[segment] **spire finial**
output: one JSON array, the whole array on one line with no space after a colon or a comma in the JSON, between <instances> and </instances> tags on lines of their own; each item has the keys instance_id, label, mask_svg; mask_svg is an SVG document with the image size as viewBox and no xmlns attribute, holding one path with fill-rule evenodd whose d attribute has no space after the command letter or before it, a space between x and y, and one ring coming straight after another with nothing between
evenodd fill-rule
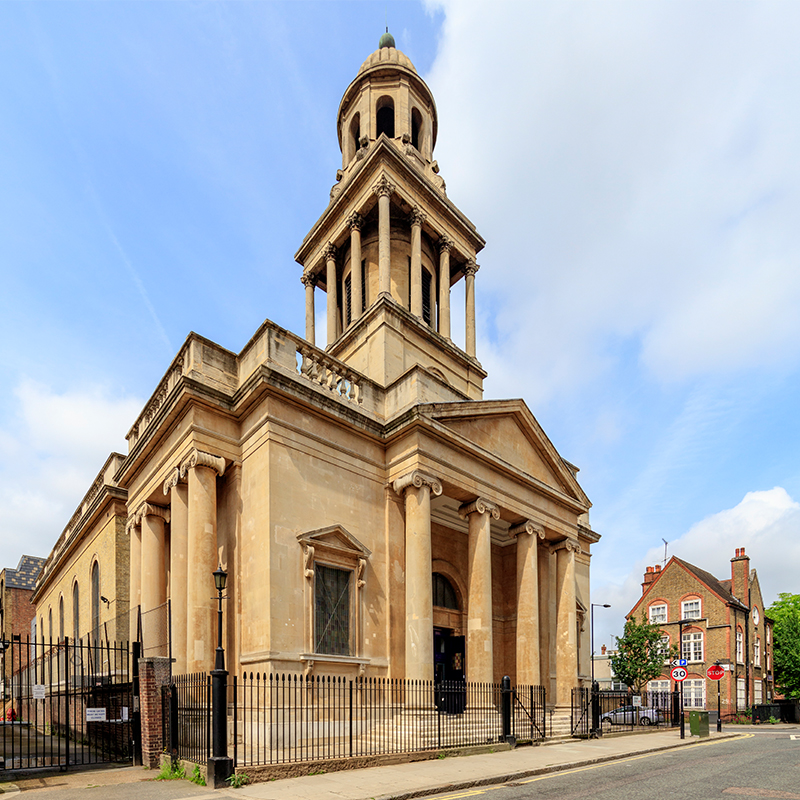
<instances>
[{"instance_id":1,"label":"spire finial","mask_svg":"<svg viewBox=\"0 0 800 800\"><path fill-rule=\"evenodd\" d=\"M388 32L388 24L386 27L386 32L380 37L379 44L379 49L386 48L396 48L394 37Z\"/></svg>"}]
</instances>

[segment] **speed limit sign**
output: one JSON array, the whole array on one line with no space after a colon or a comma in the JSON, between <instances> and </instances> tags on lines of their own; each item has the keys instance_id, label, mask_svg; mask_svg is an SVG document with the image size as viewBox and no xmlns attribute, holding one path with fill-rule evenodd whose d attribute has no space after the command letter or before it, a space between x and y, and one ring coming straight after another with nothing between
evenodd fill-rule
<instances>
[{"instance_id":1,"label":"speed limit sign","mask_svg":"<svg viewBox=\"0 0 800 800\"><path fill-rule=\"evenodd\" d=\"M671 671L671 676L674 681L678 682L682 682L687 678L688 674L687 670L683 667L674 667Z\"/></svg>"}]
</instances>

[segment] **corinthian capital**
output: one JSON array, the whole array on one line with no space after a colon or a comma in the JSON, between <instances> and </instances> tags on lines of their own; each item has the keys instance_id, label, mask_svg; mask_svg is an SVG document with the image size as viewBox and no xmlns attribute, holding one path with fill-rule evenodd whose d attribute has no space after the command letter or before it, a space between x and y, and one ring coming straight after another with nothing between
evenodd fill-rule
<instances>
[{"instance_id":1,"label":"corinthian capital","mask_svg":"<svg viewBox=\"0 0 800 800\"><path fill-rule=\"evenodd\" d=\"M469 259L464 266L464 272L466 276L473 276L477 273L480 268L474 259Z\"/></svg>"},{"instance_id":2,"label":"corinthian capital","mask_svg":"<svg viewBox=\"0 0 800 800\"><path fill-rule=\"evenodd\" d=\"M545 540L545 528L532 520L527 520L508 529L509 537L514 538L519 535L537 535L539 539Z\"/></svg>"},{"instance_id":3,"label":"corinthian capital","mask_svg":"<svg viewBox=\"0 0 800 800\"><path fill-rule=\"evenodd\" d=\"M317 275L310 272L305 272L301 277L301 281L305 287L311 286L313 288L317 285Z\"/></svg>"},{"instance_id":4,"label":"corinthian capital","mask_svg":"<svg viewBox=\"0 0 800 800\"><path fill-rule=\"evenodd\" d=\"M225 471L225 462L224 458L210 454L206 452L194 449L192 451L181 464L180 469L180 477L183 478L188 474L188 471L197 467L205 467L216 471L219 476L223 475Z\"/></svg>"},{"instance_id":5,"label":"corinthian capital","mask_svg":"<svg viewBox=\"0 0 800 800\"><path fill-rule=\"evenodd\" d=\"M360 231L363 224L363 217L358 212L354 211L347 217L347 221L348 227L352 230L358 230Z\"/></svg>"},{"instance_id":6,"label":"corinthian capital","mask_svg":"<svg viewBox=\"0 0 800 800\"><path fill-rule=\"evenodd\" d=\"M452 249L454 245L454 241L447 236L448 235L443 234L440 238L438 242L438 248L440 253L445 252L449 253Z\"/></svg>"},{"instance_id":7,"label":"corinthian capital","mask_svg":"<svg viewBox=\"0 0 800 800\"><path fill-rule=\"evenodd\" d=\"M395 185L387 178L385 174L382 174L379 180L373 185L372 190L378 197L385 196L390 196L396 189Z\"/></svg>"},{"instance_id":8,"label":"corinthian capital","mask_svg":"<svg viewBox=\"0 0 800 800\"><path fill-rule=\"evenodd\" d=\"M478 497L473 501L464 504L459 507L458 512L461 517L465 519L473 513L483 514L488 513L495 520L499 519L499 510L498 506L487 499L482 497Z\"/></svg>"},{"instance_id":9,"label":"corinthian capital","mask_svg":"<svg viewBox=\"0 0 800 800\"><path fill-rule=\"evenodd\" d=\"M410 222L412 226L417 225L422 226L427 218L427 214L418 206L414 206L410 213L409 218Z\"/></svg>"},{"instance_id":10,"label":"corinthian capital","mask_svg":"<svg viewBox=\"0 0 800 800\"><path fill-rule=\"evenodd\" d=\"M336 260L338 251L335 245L330 241L323 250L323 256L326 261Z\"/></svg>"},{"instance_id":11,"label":"corinthian capital","mask_svg":"<svg viewBox=\"0 0 800 800\"><path fill-rule=\"evenodd\" d=\"M405 490L410 487L419 488L426 486L430 488L431 493L437 496L442 494L443 488L439 479L418 470L415 470L394 481L393 488L397 494L402 495Z\"/></svg>"}]
</instances>

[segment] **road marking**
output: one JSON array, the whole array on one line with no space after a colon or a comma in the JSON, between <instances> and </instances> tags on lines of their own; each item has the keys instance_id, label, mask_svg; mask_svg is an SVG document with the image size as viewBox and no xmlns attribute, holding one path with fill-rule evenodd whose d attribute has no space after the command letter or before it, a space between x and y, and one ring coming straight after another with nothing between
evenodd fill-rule
<instances>
[{"instance_id":1,"label":"road marking","mask_svg":"<svg viewBox=\"0 0 800 800\"><path fill-rule=\"evenodd\" d=\"M723 790L723 793L748 796L750 797L777 798L781 800L800 800L800 794L782 791L759 788L743 787L730 787Z\"/></svg>"},{"instance_id":2,"label":"road marking","mask_svg":"<svg viewBox=\"0 0 800 800\"><path fill-rule=\"evenodd\" d=\"M800 740L800 736L796 735L790 735L790 740Z\"/></svg>"}]
</instances>

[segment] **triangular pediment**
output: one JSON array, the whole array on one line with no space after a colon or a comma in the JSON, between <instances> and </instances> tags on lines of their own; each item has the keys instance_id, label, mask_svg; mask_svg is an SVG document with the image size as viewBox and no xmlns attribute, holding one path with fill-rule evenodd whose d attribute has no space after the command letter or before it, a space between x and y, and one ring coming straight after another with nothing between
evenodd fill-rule
<instances>
[{"instance_id":1,"label":"triangular pediment","mask_svg":"<svg viewBox=\"0 0 800 800\"><path fill-rule=\"evenodd\" d=\"M575 476L577 470L569 465L561 457L523 401L519 400L503 401L484 401L465 403L437 404L430 415L458 435L546 485L583 503L590 504Z\"/></svg>"},{"instance_id":2,"label":"triangular pediment","mask_svg":"<svg viewBox=\"0 0 800 800\"><path fill-rule=\"evenodd\" d=\"M341 555L359 558L367 558L371 555L371 551L341 525L336 525L300 534L296 538L301 545L309 545L319 548L335 551Z\"/></svg>"}]
</instances>

